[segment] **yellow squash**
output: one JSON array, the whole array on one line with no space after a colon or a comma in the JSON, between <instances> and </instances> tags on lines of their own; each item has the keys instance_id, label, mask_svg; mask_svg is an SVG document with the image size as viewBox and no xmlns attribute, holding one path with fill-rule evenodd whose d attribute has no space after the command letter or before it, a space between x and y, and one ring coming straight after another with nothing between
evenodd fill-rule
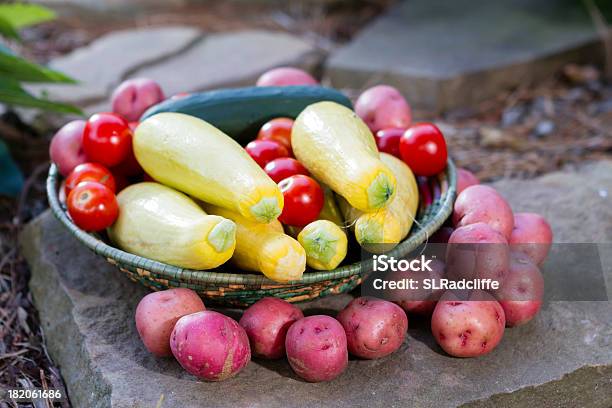
<instances>
[{"instance_id":1,"label":"yellow squash","mask_svg":"<svg viewBox=\"0 0 612 408\"><path fill-rule=\"evenodd\" d=\"M208 215L192 200L184 194L158 183L144 182L127 187L117 195L120 210L118 219L108 231L111 240L120 248L131 253L176 266L191 269L207 269L214 268L229 260L234 251L236 226L232 221L216 215Z\"/></svg>"},{"instance_id":2,"label":"yellow squash","mask_svg":"<svg viewBox=\"0 0 612 408\"><path fill-rule=\"evenodd\" d=\"M404 162L393 156L385 153L381 153L381 159L392 171L397 181L397 194L385 209L369 213L362 213L355 209L350 207L346 201L338 200L346 219L349 224L354 225L355 236L360 245L371 252L385 252L393 248L408 235L414 220L418 206L418 188L415 177L410 169Z\"/></svg>"},{"instance_id":3,"label":"yellow squash","mask_svg":"<svg viewBox=\"0 0 612 408\"><path fill-rule=\"evenodd\" d=\"M316 179L329 186L334 191L342 196L354 207L366 213L384 208L394 196L396 188L396 180L391 171L380 159L373 135L363 121L351 110L334 102L325 101L310 105L296 118L292 131L292 146L295 156L310 172Z\"/></svg>"},{"instance_id":4,"label":"yellow squash","mask_svg":"<svg viewBox=\"0 0 612 408\"><path fill-rule=\"evenodd\" d=\"M348 241L345 233L339 226L332 222L327 220L317 220L304 227L298 235L298 242L302 245L306 252L306 257L307 265L312 268L318 270L333 270L346 258Z\"/></svg>"},{"instance_id":5,"label":"yellow squash","mask_svg":"<svg viewBox=\"0 0 612 408\"><path fill-rule=\"evenodd\" d=\"M278 187L237 142L210 124L198 118L180 113L167 112L157 114L146 119L136 129L133 140L134 152L138 161L147 173L156 180L204 201L238 212L250 220L266 223L276 219L281 213L283 206L283 196Z\"/></svg>"},{"instance_id":6,"label":"yellow squash","mask_svg":"<svg viewBox=\"0 0 612 408\"><path fill-rule=\"evenodd\" d=\"M236 232L236 248L231 261L241 269L263 273L269 279L280 282L285 282L300 279L305 269L306 263L306 255L303 247L294 239L284 233L282 226L277 220L264 224L252 221L233 211L203 203L204 208L207 212L227 218L235 222L237 227Z\"/></svg>"}]
</instances>

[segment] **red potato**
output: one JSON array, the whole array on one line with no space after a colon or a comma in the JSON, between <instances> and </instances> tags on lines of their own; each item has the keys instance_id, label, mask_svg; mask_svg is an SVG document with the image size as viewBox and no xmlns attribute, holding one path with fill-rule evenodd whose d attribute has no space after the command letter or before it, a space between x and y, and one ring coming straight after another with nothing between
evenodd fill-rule
<instances>
[{"instance_id":1,"label":"red potato","mask_svg":"<svg viewBox=\"0 0 612 408\"><path fill-rule=\"evenodd\" d=\"M466 169L458 167L456 172L457 174L457 195L464 191L467 187L480 184L479 180L473 173Z\"/></svg>"},{"instance_id":2,"label":"red potato","mask_svg":"<svg viewBox=\"0 0 612 408\"><path fill-rule=\"evenodd\" d=\"M527 254L532 261L537 265L541 265L547 256L551 246L553 238L553 233L551 227L544 217L534 213L518 213L514 215L514 227L509 242L513 250L517 250Z\"/></svg>"},{"instance_id":3,"label":"red potato","mask_svg":"<svg viewBox=\"0 0 612 408\"><path fill-rule=\"evenodd\" d=\"M402 95L396 88L386 85L379 85L368 89L359 96L355 104L355 111L364 121L373 133L386 128L407 128L411 124L412 118L412 114L410 106Z\"/></svg>"},{"instance_id":4,"label":"red potato","mask_svg":"<svg viewBox=\"0 0 612 408\"><path fill-rule=\"evenodd\" d=\"M251 354L248 337L243 328L234 320L220 313L212 311L202 311L181 317L177 322L171 335L170 344L173 355L184 369L195 376L210 381L221 381L237 375L249 362L251 358Z\"/></svg>"},{"instance_id":5,"label":"red potato","mask_svg":"<svg viewBox=\"0 0 612 408\"><path fill-rule=\"evenodd\" d=\"M308 382L316 382L329 381L339 376L346 368L348 364L347 337L341 324L331 317L323 315L314 315L298 320L288 330L285 344L288 361L296 374Z\"/></svg>"},{"instance_id":6,"label":"red potato","mask_svg":"<svg viewBox=\"0 0 612 408\"><path fill-rule=\"evenodd\" d=\"M449 238L446 257L448 277L455 280L464 279L493 279L501 282L506 274L509 263L509 249L506 239L497 231L493 229L487 224L480 222L455 229Z\"/></svg>"},{"instance_id":7,"label":"red potato","mask_svg":"<svg viewBox=\"0 0 612 408\"><path fill-rule=\"evenodd\" d=\"M394 302L398 305L408 314L431 315L439 299L444 291L439 289L433 290L424 288L423 283L423 279L434 279L438 282L445 277L446 271L446 267L444 262L435 259L429 264L432 271L402 272L398 272L407 275L402 277L415 279L418 283L419 289L410 290L405 296L404 294L405 299Z\"/></svg>"},{"instance_id":8,"label":"red potato","mask_svg":"<svg viewBox=\"0 0 612 408\"><path fill-rule=\"evenodd\" d=\"M506 325L509 327L519 326L528 322L534 318L540 310L544 293L544 280L539 269L532 261L529 256L521 252L512 252L510 265L508 273L500 289L494 292L505 313L506 321Z\"/></svg>"},{"instance_id":9,"label":"red potato","mask_svg":"<svg viewBox=\"0 0 612 408\"><path fill-rule=\"evenodd\" d=\"M205 307L200 297L192 290L184 288L177 288L151 293L142 298L137 307L135 315L136 327L142 341L149 352L159 357L167 356L171 356L172 352L170 346L170 337L175 325L179 318L186 315L205 310Z\"/></svg>"},{"instance_id":10,"label":"red potato","mask_svg":"<svg viewBox=\"0 0 612 408\"><path fill-rule=\"evenodd\" d=\"M384 357L396 351L402 344L405 338L408 327L408 319L402 308L395 304L385 300L368 297L361 297L353 300L338 314L337 319L342 325L346 333L348 351L355 356L366 359L375 359Z\"/></svg>"},{"instance_id":11,"label":"red potato","mask_svg":"<svg viewBox=\"0 0 612 408\"><path fill-rule=\"evenodd\" d=\"M304 316L301 310L295 306L281 299L272 297L268 297L260 300L249 307L243 314L239 323L245 330L249 338L252 352L254 356L269 359L277 359L282 358L285 354L285 341L287 332L290 326L296 321L303 318Z\"/></svg>"},{"instance_id":12,"label":"red potato","mask_svg":"<svg viewBox=\"0 0 612 408\"><path fill-rule=\"evenodd\" d=\"M320 84L317 80L305 71L297 68L289 67L279 67L268 71L261 75L256 82L256 86L282 86L305 85L311 85L315 86Z\"/></svg>"},{"instance_id":13,"label":"red potato","mask_svg":"<svg viewBox=\"0 0 612 408\"><path fill-rule=\"evenodd\" d=\"M68 176L77 165L87 162L87 157L83 149L82 143L84 130L86 122L82 120L75 120L68 123L56 132L50 144L49 152L51 160L57 165L60 173L64 176Z\"/></svg>"},{"instance_id":14,"label":"red potato","mask_svg":"<svg viewBox=\"0 0 612 408\"><path fill-rule=\"evenodd\" d=\"M487 354L493 350L500 342L503 336L505 324L505 316L502 307L492 296L485 292L479 291L473 291L468 300L462 300L453 291L447 291L437 304L432 316L431 327L434 338L447 354L457 357L475 357Z\"/></svg>"},{"instance_id":15,"label":"red potato","mask_svg":"<svg viewBox=\"0 0 612 408\"><path fill-rule=\"evenodd\" d=\"M114 91L111 97L112 111L120 115L130 122L137 121L144 112L150 107L164 100L165 96L159 84L153 80L146 78L134 78L122 82Z\"/></svg>"},{"instance_id":16,"label":"red potato","mask_svg":"<svg viewBox=\"0 0 612 408\"><path fill-rule=\"evenodd\" d=\"M453 224L457 227L461 227L479 222L483 222L489 225L494 229L500 232L507 240L510 239L514 223L514 219L512 211L508 203L496 190L491 187L483 185L475 185L467 188L458 196L455 202L453 216Z\"/></svg>"}]
</instances>

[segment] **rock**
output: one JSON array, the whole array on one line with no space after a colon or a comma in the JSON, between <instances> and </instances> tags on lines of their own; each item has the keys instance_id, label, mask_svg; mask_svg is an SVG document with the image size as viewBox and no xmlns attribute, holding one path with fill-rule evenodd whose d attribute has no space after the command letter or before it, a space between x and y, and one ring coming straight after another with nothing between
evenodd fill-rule
<instances>
[{"instance_id":1,"label":"rock","mask_svg":"<svg viewBox=\"0 0 612 408\"><path fill-rule=\"evenodd\" d=\"M502 180L494 183L494 187L498 189L510 203L514 212L538 212L551 222L554 235L554 242L571 243L589 242L604 243L612 243L612 161L601 161L586 165L577 172L557 172L544 175L533 181L509 180Z\"/></svg>"},{"instance_id":2,"label":"rock","mask_svg":"<svg viewBox=\"0 0 612 408\"><path fill-rule=\"evenodd\" d=\"M78 49L67 55L55 59L50 62L50 67L60 71L81 82L76 85L40 85L28 87L35 93L46 92L50 99L82 106L90 103L94 103L108 97L113 88L131 72L145 65L168 58L180 52L202 36L197 28L182 26L168 26L133 30L117 31L105 35L83 48Z\"/></svg>"},{"instance_id":3,"label":"rock","mask_svg":"<svg viewBox=\"0 0 612 408\"><path fill-rule=\"evenodd\" d=\"M131 73L130 77L149 77L159 82L167 95L171 95L182 92L192 92L221 87L254 85L259 75L270 68L287 65L298 67L311 72L317 70L323 59L323 54L315 48L301 39L286 33L258 30L211 34L185 52L176 57L155 65L144 67Z\"/></svg>"},{"instance_id":4,"label":"rock","mask_svg":"<svg viewBox=\"0 0 612 408\"><path fill-rule=\"evenodd\" d=\"M595 28L583 4L549 0L492 2L484 0L466 0L435 2L424 0L402 1L366 27L347 45L332 53L326 66L326 72L335 87L361 89L365 84L374 85L384 83L398 87L413 105L419 108L442 110L468 106L497 95L500 90L539 80L552 74L569 62L594 61L602 57L601 48Z\"/></svg>"},{"instance_id":5,"label":"rock","mask_svg":"<svg viewBox=\"0 0 612 408\"><path fill-rule=\"evenodd\" d=\"M323 406L393 406L454 407L459 405L483 407L536 406L571 406L608 407L612 405L612 316L609 302L550 302L535 320L525 326L507 330L503 340L493 353L477 359L457 359L445 355L433 340L425 322L411 317L408 339L398 352L387 358L373 361L351 360L345 373L332 382L313 384L303 382L292 373L286 361L254 361L237 377L222 383L205 383L184 372L173 359L155 359L146 352L136 333L133 314L137 303L147 290L83 247L50 214L46 212L27 226L20 238L22 249L32 271L30 286L41 320L50 354L60 368L74 407L154 407L163 395L162 407ZM591 164L576 172L553 173L531 181L509 180L494 184L510 201L515 210L540 212L550 220L557 240L561 242L612 242L612 208L609 197L600 191L612 191L612 161ZM340 295L302 305L307 314L334 313L349 301L350 295ZM612 276L612 246L608 244L602 260L609 280ZM232 316L239 316L236 311L224 310Z\"/></svg>"}]
</instances>

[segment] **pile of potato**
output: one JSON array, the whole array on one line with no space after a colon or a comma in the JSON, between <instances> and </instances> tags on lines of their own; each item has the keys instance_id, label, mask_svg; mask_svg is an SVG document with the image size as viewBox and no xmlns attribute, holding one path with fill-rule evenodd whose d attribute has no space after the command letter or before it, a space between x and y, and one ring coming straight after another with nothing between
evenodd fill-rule
<instances>
[{"instance_id":1,"label":"pile of potato","mask_svg":"<svg viewBox=\"0 0 612 408\"><path fill-rule=\"evenodd\" d=\"M207 310L198 295L189 289L171 289L152 293L143 298L136 310L136 327L146 348L157 357L174 356L184 369L197 377L210 381L221 381L238 374L249 362L252 356L263 359L278 359L286 357L291 367L297 375L309 382L331 381L347 368L349 353L359 358L372 359L384 357L394 352L403 344L408 329L408 318L402 309L394 303L380 299L363 297L354 299L335 318L325 315L304 316L298 307L278 298L264 298L254 304L244 312L239 322L217 312Z\"/></svg>"}]
</instances>

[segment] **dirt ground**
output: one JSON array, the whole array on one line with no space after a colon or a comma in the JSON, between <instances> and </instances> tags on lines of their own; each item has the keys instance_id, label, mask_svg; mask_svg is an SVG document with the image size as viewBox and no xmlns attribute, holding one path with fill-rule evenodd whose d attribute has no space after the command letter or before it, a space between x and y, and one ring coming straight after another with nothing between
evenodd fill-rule
<instances>
[{"instance_id":1,"label":"dirt ground","mask_svg":"<svg viewBox=\"0 0 612 408\"><path fill-rule=\"evenodd\" d=\"M429 112L415 112L417 120L434 120L439 123L447 139L451 154L458 164L473 171L484 181L507 177L528 178L586 161L612 156L612 85L595 66L570 66L545 81L502 93L497 97L478 106L435 115ZM25 187L19 199L0 198L0 387L34 387L63 388L59 372L47 354L37 316L27 286L29 271L15 244L21 227L47 207L43 184L48 164L47 149L51 134L39 134L22 122L15 113L7 112L0 117L0 135L7 143L27 179ZM249 27L263 27L290 31L307 37L326 50L347 40L364 24L393 1L364 1L360 7L288 7L284 9L272 8L260 4L244 6L219 2L201 6L187 14L168 9L149 10L135 15L116 15L105 17L107 24L100 24L100 16L67 15L56 21L30 29L24 33L23 52L35 60L44 61L83 45L105 32L126 27L175 23L199 25L210 31L223 31ZM8 407L7 403L0 402L0 407Z\"/></svg>"}]
</instances>

